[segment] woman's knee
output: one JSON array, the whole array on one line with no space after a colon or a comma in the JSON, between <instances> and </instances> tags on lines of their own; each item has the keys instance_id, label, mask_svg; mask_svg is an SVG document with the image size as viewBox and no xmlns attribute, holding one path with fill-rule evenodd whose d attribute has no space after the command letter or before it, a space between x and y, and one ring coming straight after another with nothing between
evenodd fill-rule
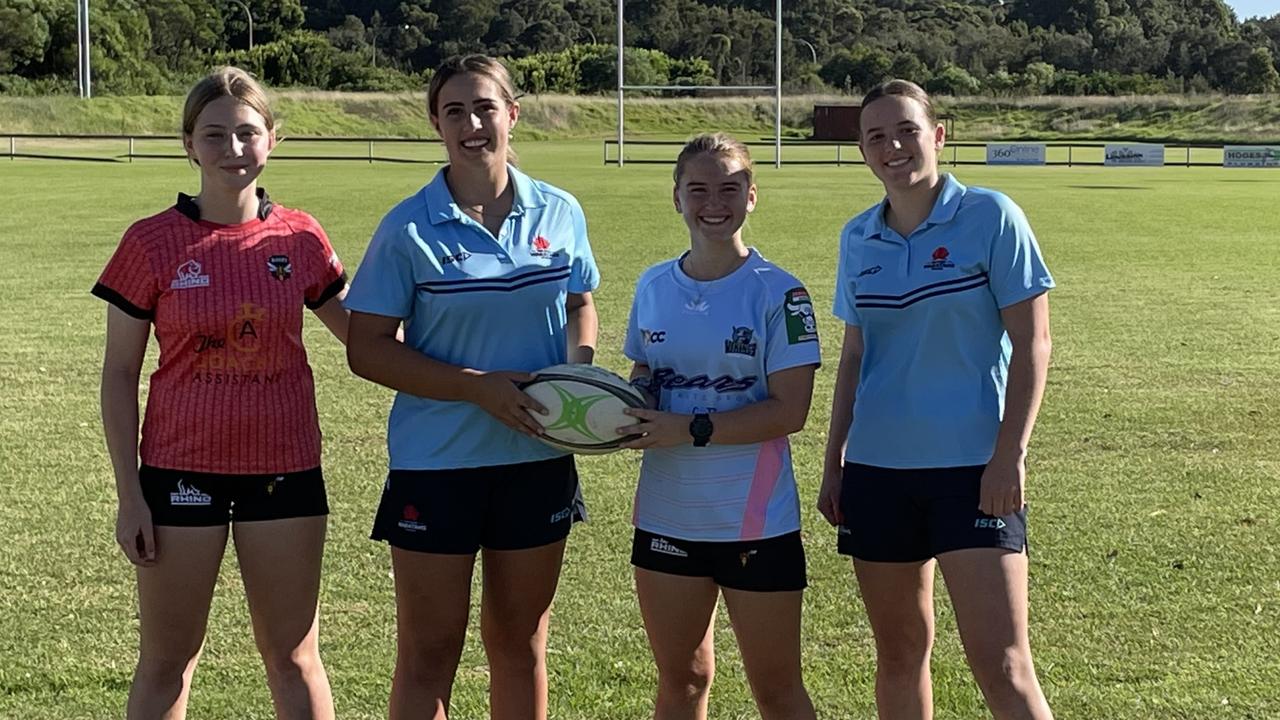
<instances>
[{"instance_id":1,"label":"woman's knee","mask_svg":"<svg viewBox=\"0 0 1280 720\"><path fill-rule=\"evenodd\" d=\"M324 670L317 647L313 644L307 643L293 648L265 649L262 653L263 661L269 678L274 682L296 682L303 681Z\"/></svg>"},{"instance_id":2,"label":"woman's knee","mask_svg":"<svg viewBox=\"0 0 1280 720\"><path fill-rule=\"evenodd\" d=\"M200 652L198 647L193 653L167 653L145 652L140 655L135 672L135 683L151 688L173 687L179 690L190 685L191 679L199 658Z\"/></svg>"},{"instance_id":3,"label":"woman's knee","mask_svg":"<svg viewBox=\"0 0 1280 720\"><path fill-rule=\"evenodd\" d=\"M1029 649L1021 647L1014 646L1002 648L994 648L974 653L971 662L971 667L977 682L985 695L991 698L1020 697L1034 688L1036 682L1033 663Z\"/></svg>"},{"instance_id":4,"label":"woman's knee","mask_svg":"<svg viewBox=\"0 0 1280 720\"><path fill-rule=\"evenodd\" d=\"M752 679L752 691L762 717L772 718L797 716L804 708L811 707L807 691L798 672L796 673L777 673L763 679Z\"/></svg>"},{"instance_id":5,"label":"woman's knee","mask_svg":"<svg viewBox=\"0 0 1280 720\"><path fill-rule=\"evenodd\" d=\"M483 644L491 662L498 662L508 665L533 665L541 661L545 654L545 624L540 617L524 617L514 614L503 616L493 616L484 618L481 624L481 635Z\"/></svg>"},{"instance_id":6,"label":"woman's knee","mask_svg":"<svg viewBox=\"0 0 1280 720\"><path fill-rule=\"evenodd\" d=\"M401 635L398 639L396 674L415 683L429 683L445 680L451 681L456 671L465 640L465 629L461 632L443 632L426 635Z\"/></svg>"},{"instance_id":7,"label":"woman's knee","mask_svg":"<svg viewBox=\"0 0 1280 720\"><path fill-rule=\"evenodd\" d=\"M699 698L707 693L714 679L715 670L714 655L699 650L688 662L680 663L660 664L658 670L658 681L660 690L666 697L693 699Z\"/></svg>"},{"instance_id":8,"label":"woman's knee","mask_svg":"<svg viewBox=\"0 0 1280 720\"><path fill-rule=\"evenodd\" d=\"M902 622L891 629L885 629L875 633L875 641L877 653L877 666L880 671L892 674L915 674L928 664L933 642L933 629L930 622Z\"/></svg>"}]
</instances>

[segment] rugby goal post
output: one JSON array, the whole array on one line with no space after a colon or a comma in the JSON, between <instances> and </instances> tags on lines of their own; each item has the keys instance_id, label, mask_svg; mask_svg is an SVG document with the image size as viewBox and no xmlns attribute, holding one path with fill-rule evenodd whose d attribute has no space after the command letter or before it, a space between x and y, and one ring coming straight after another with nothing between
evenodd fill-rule
<instances>
[{"instance_id":1,"label":"rugby goal post","mask_svg":"<svg viewBox=\"0 0 1280 720\"><path fill-rule=\"evenodd\" d=\"M625 100L627 91L653 91L668 92L674 90L741 91L773 91L775 103L774 123L775 167L781 167L782 79L782 0L775 0L775 49L774 58L775 80L772 85L750 85L728 86L716 85L702 86L662 85L627 85L625 79L625 55L624 12L625 0L617 0L617 146L618 150L617 165L622 168L625 163Z\"/></svg>"}]
</instances>

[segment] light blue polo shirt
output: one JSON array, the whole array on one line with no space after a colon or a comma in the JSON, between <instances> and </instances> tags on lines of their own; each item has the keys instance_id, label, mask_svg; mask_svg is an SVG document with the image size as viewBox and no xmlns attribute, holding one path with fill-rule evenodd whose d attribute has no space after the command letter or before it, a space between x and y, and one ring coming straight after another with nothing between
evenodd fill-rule
<instances>
[{"instance_id":1,"label":"light blue polo shirt","mask_svg":"<svg viewBox=\"0 0 1280 720\"><path fill-rule=\"evenodd\" d=\"M349 310L404 319L404 343L441 362L482 370L532 371L567 361L565 296L595 290L600 278L589 244L582 208L570 193L533 179L509 165L515 195L512 209L496 239L486 228L459 210L445 181L447 166L427 185L392 209L377 228L344 303ZM473 403L434 400L398 392L389 418L388 443L391 469L425 470L500 465L547 459L565 454L506 427Z\"/></svg>"},{"instance_id":2,"label":"light blue polo shirt","mask_svg":"<svg viewBox=\"0 0 1280 720\"><path fill-rule=\"evenodd\" d=\"M906 239L884 224L885 201L852 219L842 231L834 313L849 325L860 327L865 345L845 460L887 468L924 468L980 465L990 461L1002 417L1011 345L999 311L1055 287L1022 209L1002 193L982 188L967 188L948 173L930 216Z\"/></svg>"}]
</instances>

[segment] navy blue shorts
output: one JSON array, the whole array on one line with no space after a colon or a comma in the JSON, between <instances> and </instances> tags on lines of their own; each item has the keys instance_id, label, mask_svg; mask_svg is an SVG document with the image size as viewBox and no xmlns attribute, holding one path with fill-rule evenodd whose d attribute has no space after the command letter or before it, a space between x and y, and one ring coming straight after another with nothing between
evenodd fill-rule
<instances>
[{"instance_id":1,"label":"navy blue shorts","mask_svg":"<svg viewBox=\"0 0 1280 720\"><path fill-rule=\"evenodd\" d=\"M226 525L232 522L257 521L328 515L329 511L322 471L318 468L292 473L256 475L224 475L164 469L144 465L139 468L139 479L144 498L151 512L153 524L163 526L204 527Z\"/></svg>"},{"instance_id":2,"label":"navy blue shorts","mask_svg":"<svg viewBox=\"0 0 1280 720\"><path fill-rule=\"evenodd\" d=\"M840 503L845 522L838 529L838 549L840 553L873 562L920 562L949 551L977 548L1001 548L1021 553L1027 549L1026 507L999 518L979 511L980 483L985 466L918 469L893 469L845 463Z\"/></svg>"},{"instance_id":3,"label":"navy blue shorts","mask_svg":"<svg viewBox=\"0 0 1280 720\"><path fill-rule=\"evenodd\" d=\"M519 550L545 546L567 538L573 522L585 519L585 507L581 496L573 455L546 460L515 464L442 470L391 470L386 480L371 537L404 550L446 554L474 554L481 548L497 550Z\"/></svg>"},{"instance_id":4,"label":"navy blue shorts","mask_svg":"<svg viewBox=\"0 0 1280 720\"><path fill-rule=\"evenodd\" d=\"M803 590L807 585L805 554L798 531L775 537L748 541L690 541L654 534L637 528L633 536L632 563L635 567L666 574L709 578L721 587L745 591L774 592Z\"/></svg>"}]
</instances>

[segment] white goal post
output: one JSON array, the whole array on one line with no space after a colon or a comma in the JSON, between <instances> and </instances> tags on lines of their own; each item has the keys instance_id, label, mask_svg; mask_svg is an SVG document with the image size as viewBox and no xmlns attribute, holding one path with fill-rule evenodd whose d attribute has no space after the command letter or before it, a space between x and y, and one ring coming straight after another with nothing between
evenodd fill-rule
<instances>
[{"instance_id":1,"label":"white goal post","mask_svg":"<svg viewBox=\"0 0 1280 720\"><path fill-rule=\"evenodd\" d=\"M775 146L774 167L781 167L782 79L782 0L775 0L775 81L773 85L709 86L650 85L627 85L625 81L624 39L624 10L625 0L617 0L617 122L617 166L622 167L625 163L625 96L628 91L714 90L725 91L773 91L775 101L774 126L774 140Z\"/></svg>"}]
</instances>

